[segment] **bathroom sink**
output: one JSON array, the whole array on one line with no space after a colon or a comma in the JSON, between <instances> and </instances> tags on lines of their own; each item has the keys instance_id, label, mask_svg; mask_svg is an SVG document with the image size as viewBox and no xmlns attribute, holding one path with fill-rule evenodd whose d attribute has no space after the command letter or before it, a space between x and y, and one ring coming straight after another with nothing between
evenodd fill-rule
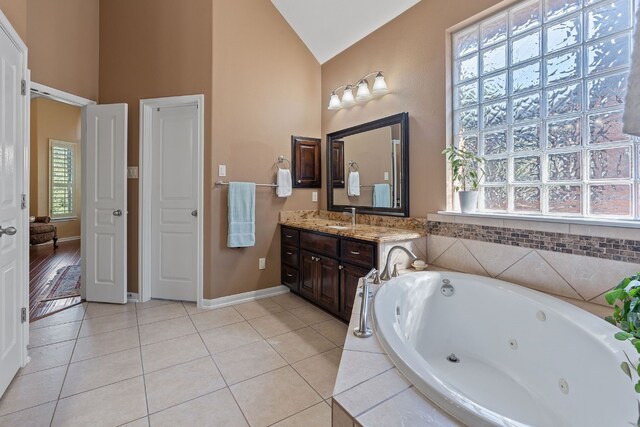
<instances>
[{"instance_id":1,"label":"bathroom sink","mask_svg":"<svg viewBox=\"0 0 640 427\"><path fill-rule=\"evenodd\" d=\"M327 228L338 230L346 230L351 228L350 226L332 225L331 226L327 226Z\"/></svg>"}]
</instances>

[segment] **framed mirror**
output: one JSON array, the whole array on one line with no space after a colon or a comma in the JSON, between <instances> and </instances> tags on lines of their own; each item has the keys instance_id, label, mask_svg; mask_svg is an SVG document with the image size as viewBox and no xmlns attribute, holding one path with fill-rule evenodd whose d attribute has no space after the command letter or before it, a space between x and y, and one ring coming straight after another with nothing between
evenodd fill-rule
<instances>
[{"instance_id":1,"label":"framed mirror","mask_svg":"<svg viewBox=\"0 0 640 427\"><path fill-rule=\"evenodd\" d=\"M409 158L408 154L409 138L408 113L405 112L328 134L327 139L327 191L328 209L332 211L344 211L349 208L356 207L358 212L381 215L409 216Z\"/></svg>"}]
</instances>

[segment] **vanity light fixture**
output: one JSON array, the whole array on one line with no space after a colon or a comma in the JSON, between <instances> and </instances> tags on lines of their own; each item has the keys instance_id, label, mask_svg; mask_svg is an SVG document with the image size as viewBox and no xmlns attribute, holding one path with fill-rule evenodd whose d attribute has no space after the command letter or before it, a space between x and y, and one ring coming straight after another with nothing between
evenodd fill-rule
<instances>
[{"instance_id":1,"label":"vanity light fixture","mask_svg":"<svg viewBox=\"0 0 640 427\"><path fill-rule=\"evenodd\" d=\"M353 106L358 102L367 101L371 99L375 95L383 95L388 93L388 88L383 75L381 71L376 71L366 75L360 79L356 85L350 85L350 84L339 86L331 92L328 108L330 110L336 110ZM369 82L366 78L371 76L375 76L374 82L371 91L369 88ZM343 90L342 99L338 96L339 90ZM353 93L354 86L357 90L355 99Z\"/></svg>"}]
</instances>

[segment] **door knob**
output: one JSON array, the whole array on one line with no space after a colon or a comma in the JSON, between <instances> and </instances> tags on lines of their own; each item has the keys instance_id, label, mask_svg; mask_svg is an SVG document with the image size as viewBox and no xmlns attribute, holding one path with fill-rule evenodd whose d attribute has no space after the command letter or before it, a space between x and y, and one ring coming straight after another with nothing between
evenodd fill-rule
<instances>
[{"instance_id":1,"label":"door knob","mask_svg":"<svg viewBox=\"0 0 640 427\"><path fill-rule=\"evenodd\" d=\"M5 229L3 229L0 225L0 237L5 234L11 236L15 235L17 232L16 228L14 227L8 227Z\"/></svg>"},{"instance_id":2,"label":"door knob","mask_svg":"<svg viewBox=\"0 0 640 427\"><path fill-rule=\"evenodd\" d=\"M123 215L122 211L119 209L114 211L113 212L113 216L115 216L119 217Z\"/></svg>"},{"instance_id":3,"label":"door knob","mask_svg":"<svg viewBox=\"0 0 640 427\"><path fill-rule=\"evenodd\" d=\"M198 216L198 212L197 209L192 211L191 212L191 216L196 217Z\"/></svg>"}]
</instances>

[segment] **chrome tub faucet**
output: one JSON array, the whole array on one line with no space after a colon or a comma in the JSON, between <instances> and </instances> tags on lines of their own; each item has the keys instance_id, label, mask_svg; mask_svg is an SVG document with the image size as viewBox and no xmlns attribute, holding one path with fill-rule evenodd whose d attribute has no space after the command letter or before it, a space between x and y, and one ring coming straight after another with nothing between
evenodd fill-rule
<instances>
[{"instance_id":1,"label":"chrome tub faucet","mask_svg":"<svg viewBox=\"0 0 640 427\"><path fill-rule=\"evenodd\" d=\"M373 279L373 283L380 283L379 274L376 268L372 268L368 274L362 278L363 283L361 296L362 300L360 312L359 326L353 330L355 337L364 338L370 337L373 333L371 329L368 325L368 317L370 293L369 286L369 281Z\"/></svg>"},{"instance_id":2,"label":"chrome tub faucet","mask_svg":"<svg viewBox=\"0 0 640 427\"><path fill-rule=\"evenodd\" d=\"M400 250L404 252L408 255L410 259L410 263L412 263L418 259L416 255L408 249L403 246L396 245L389 250L385 264L385 267L380 277L384 281L388 281L393 277L397 277L399 274L396 266L394 266L393 274L390 274L390 265L391 257L392 253L396 250Z\"/></svg>"}]
</instances>

